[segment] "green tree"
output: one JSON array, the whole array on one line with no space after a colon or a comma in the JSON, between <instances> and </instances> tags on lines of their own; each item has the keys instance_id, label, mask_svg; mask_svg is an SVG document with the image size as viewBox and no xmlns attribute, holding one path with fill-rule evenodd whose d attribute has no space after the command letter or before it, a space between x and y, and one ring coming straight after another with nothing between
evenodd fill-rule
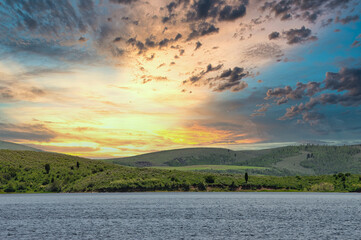
<instances>
[{"instance_id":1,"label":"green tree","mask_svg":"<svg viewBox=\"0 0 361 240\"><path fill-rule=\"evenodd\" d=\"M48 164L45 164L46 175L47 174L49 174L50 168L50 164L46 163Z\"/></svg>"}]
</instances>

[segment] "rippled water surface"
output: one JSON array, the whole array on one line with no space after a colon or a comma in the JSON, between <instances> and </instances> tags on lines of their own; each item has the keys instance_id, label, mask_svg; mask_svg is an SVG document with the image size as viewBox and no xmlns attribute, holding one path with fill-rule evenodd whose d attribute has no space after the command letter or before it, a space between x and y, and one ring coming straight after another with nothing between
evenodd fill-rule
<instances>
[{"instance_id":1,"label":"rippled water surface","mask_svg":"<svg viewBox=\"0 0 361 240\"><path fill-rule=\"evenodd\" d=\"M350 194L338 193L334 194L308 193L121 193L103 194L26 194L0 195L0 239L361 239L361 194Z\"/></svg>"}]
</instances>

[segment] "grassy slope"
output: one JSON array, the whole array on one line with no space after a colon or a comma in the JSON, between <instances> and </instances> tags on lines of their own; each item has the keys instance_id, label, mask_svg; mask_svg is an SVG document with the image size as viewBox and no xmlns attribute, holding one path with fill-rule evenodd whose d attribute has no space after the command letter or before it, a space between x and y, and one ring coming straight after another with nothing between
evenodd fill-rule
<instances>
[{"instance_id":1,"label":"grassy slope","mask_svg":"<svg viewBox=\"0 0 361 240\"><path fill-rule=\"evenodd\" d=\"M148 168L141 168L127 167L111 164L96 160L92 160L60 154L42 152L22 151L0 150L0 192L51 192L120 191L202 191L206 190L211 191L259 190L265 189L272 190L317 191L361 191L361 175L338 175L299 177L250 176L249 182L245 184L244 175L216 174L193 172L185 172L173 170L164 170ZM45 164L50 164L50 171L46 174Z\"/></svg>"},{"instance_id":2,"label":"grassy slope","mask_svg":"<svg viewBox=\"0 0 361 240\"><path fill-rule=\"evenodd\" d=\"M315 171L311 168L306 168L302 166L301 167L301 162L307 159L307 154L310 154L310 152L299 152L301 153L295 156L287 157L278 162L274 164L274 167L278 169L287 169L293 172L309 175L315 175Z\"/></svg>"},{"instance_id":3,"label":"grassy slope","mask_svg":"<svg viewBox=\"0 0 361 240\"><path fill-rule=\"evenodd\" d=\"M34 148L19 144L17 144L9 142L4 141L0 141L0 149L16 150L20 150L37 151L41 151L41 150Z\"/></svg>"},{"instance_id":4,"label":"grassy slope","mask_svg":"<svg viewBox=\"0 0 361 240\"><path fill-rule=\"evenodd\" d=\"M273 149L249 151L234 151L226 149L216 148L194 148L163 151L124 158L109 159L105 161L122 165L143 167L156 166L162 166L181 167L195 165L230 165L245 166L264 167L268 169L262 171L253 167L251 173L256 174L285 176L286 175L302 175L331 174L341 172L349 172L357 174L361 173L361 146L326 146L304 145L302 146L292 146ZM313 154L313 158L307 158L307 154ZM224 171L230 173L236 173L237 171ZM207 168L206 171L211 171ZM240 173L245 171L238 171Z\"/></svg>"},{"instance_id":5,"label":"grassy slope","mask_svg":"<svg viewBox=\"0 0 361 240\"><path fill-rule=\"evenodd\" d=\"M186 149L181 149L162 151L129 157L109 159L106 159L105 161L122 165L131 166L176 166L199 165L238 165L248 159L257 157L265 154L272 151L268 149L264 150L246 151L233 151L228 149L220 148L184 148Z\"/></svg>"},{"instance_id":6,"label":"grassy slope","mask_svg":"<svg viewBox=\"0 0 361 240\"><path fill-rule=\"evenodd\" d=\"M0 192L58 192L109 191L133 191L176 190L203 189L206 179L209 174L142 168L125 167L111 164L96 160L93 160L60 154L43 152L21 151L0 150ZM221 186L221 188L225 188L233 183L241 184L242 180L241 176L236 176L213 174L215 181L212 185L214 187ZM47 175L44 164L50 164L50 170ZM79 168L77 168L77 162L79 162Z\"/></svg>"},{"instance_id":7,"label":"grassy slope","mask_svg":"<svg viewBox=\"0 0 361 240\"><path fill-rule=\"evenodd\" d=\"M227 165L188 165L190 166L172 167L167 166L161 167L160 166L152 167L153 168L163 169L172 170L215 170L244 170L255 169L259 169L263 170L268 168L260 167L245 166Z\"/></svg>"},{"instance_id":8,"label":"grassy slope","mask_svg":"<svg viewBox=\"0 0 361 240\"><path fill-rule=\"evenodd\" d=\"M132 157L118 158L110 159L106 160L106 161L123 165L134 166L167 166L186 165L184 164L177 164L182 160L190 162L190 161L194 160L198 162L206 161L206 164L212 164L210 163L218 164L225 163L221 160L226 159L232 159L230 152L234 152L227 149L217 148L186 148L184 149L180 149L164 151L157 152L139 155Z\"/></svg>"}]
</instances>

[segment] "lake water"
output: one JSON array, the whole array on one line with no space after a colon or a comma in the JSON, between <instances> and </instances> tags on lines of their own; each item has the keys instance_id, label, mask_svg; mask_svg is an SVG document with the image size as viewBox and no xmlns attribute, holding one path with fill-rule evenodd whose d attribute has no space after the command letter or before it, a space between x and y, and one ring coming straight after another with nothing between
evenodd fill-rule
<instances>
[{"instance_id":1,"label":"lake water","mask_svg":"<svg viewBox=\"0 0 361 240\"><path fill-rule=\"evenodd\" d=\"M186 193L116 193L102 194L98 193L86 194L26 194L0 195L0 239L152 239L361 239L361 194L337 193Z\"/></svg>"}]
</instances>

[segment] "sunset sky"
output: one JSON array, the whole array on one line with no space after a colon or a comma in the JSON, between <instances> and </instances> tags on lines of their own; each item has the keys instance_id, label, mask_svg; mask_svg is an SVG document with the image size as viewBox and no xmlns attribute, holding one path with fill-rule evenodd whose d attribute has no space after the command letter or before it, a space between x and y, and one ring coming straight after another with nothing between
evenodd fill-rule
<instances>
[{"instance_id":1,"label":"sunset sky","mask_svg":"<svg viewBox=\"0 0 361 240\"><path fill-rule=\"evenodd\" d=\"M236 150L265 148L303 143L338 144L361 143L361 2L357 0L187 0L58 0L26 0L22 1L0 0L0 140L29 145L40 149L94 158L127 156L168 149L191 147L223 147Z\"/></svg>"}]
</instances>

